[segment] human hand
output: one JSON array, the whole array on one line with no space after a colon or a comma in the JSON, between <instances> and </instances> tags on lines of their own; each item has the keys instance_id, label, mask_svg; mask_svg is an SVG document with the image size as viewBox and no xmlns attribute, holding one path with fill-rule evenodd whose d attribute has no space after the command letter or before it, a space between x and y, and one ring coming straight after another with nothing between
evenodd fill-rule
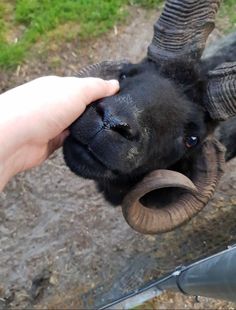
<instances>
[{"instance_id":1,"label":"human hand","mask_svg":"<svg viewBox=\"0 0 236 310\"><path fill-rule=\"evenodd\" d=\"M8 91L0 96L0 140L1 144L0 159L0 190L4 186L11 177L17 173L31 168L41 164L56 149L61 146L68 133L66 129L70 124L82 114L88 104L100 98L112 95L118 91L119 85L117 81L105 81L98 78L87 78L65 77L48 76L42 77Z\"/></svg>"}]
</instances>

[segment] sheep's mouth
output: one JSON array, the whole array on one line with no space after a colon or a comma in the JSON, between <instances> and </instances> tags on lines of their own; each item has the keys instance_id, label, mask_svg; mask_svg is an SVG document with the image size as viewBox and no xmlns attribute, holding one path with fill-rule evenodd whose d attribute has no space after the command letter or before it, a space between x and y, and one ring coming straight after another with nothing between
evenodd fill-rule
<instances>
[{"instance_id":1,"label":"sheep's mouth","mask_svg":"<svg viewBox=\"0 0 236 310\"><path fill-rule=\"evenodd\" d=\"M101 160L97 158L89 148L89 146L85 145L76 139L70 134L66 139L64 143L63 150L64 158L67 165L74 173L85 178L94 179L98 179L107 175L111 173L109 170Z\"/></svg>"}]
</instances>

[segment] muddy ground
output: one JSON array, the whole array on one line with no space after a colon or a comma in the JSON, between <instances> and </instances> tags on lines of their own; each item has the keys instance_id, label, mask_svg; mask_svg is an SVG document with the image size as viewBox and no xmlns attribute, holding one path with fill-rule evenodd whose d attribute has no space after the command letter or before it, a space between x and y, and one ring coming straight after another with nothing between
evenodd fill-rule
<instances>
[{"instance_id":1,"label":"muddy ground","mask_svg":"<svg viewBox=\"0 0 236 310\"><path fill-rule=\"evenodd\" d=\"M211 203L193 220L175 231L159 236L143 236L131 230L123 219L120 208L112 208L97 191L93 182L74 176L65 165L60 150L41 167L14 177L0 197L0 308L25 308L48 309L95 308L114 299L154 278L169 272L179 265L214 252L236 242L236 214L235 210L236 198L236 160L231 161L227 166L226 173ZM46 47L39 43L33 52L33 56L15 71L0 74L0 83L2 91L38 76L50 74L73 75L86 64L107 59L119 59L126 58L137 62L145 53L152 36L152 25L157 16L157 12L134 8L130 10L131 16L127 25L117 26L109 34L91 42L83 43L78 40L60 45L52 42ZM230 303L215 301L205 298L200 298L200 304L193 298L178 294L166 293L141 308L156 309L184 308L207 309L234 309L236 306ZM214 33L214 38L220 36L220 31Z\"/></svg>"}]
</instances>

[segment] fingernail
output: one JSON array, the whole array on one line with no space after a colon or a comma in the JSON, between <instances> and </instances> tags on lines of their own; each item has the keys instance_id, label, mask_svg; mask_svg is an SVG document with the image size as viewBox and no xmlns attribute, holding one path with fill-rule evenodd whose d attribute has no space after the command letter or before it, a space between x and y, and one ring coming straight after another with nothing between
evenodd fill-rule
<instances>
[{"instance_id":1,"label":"fingernail","mask_svg":"<svg viewBox=\"0 0 236 310\"><path fill-rule=\"evenodd\" d=\"M116 79L107 81L109 84L117 88L119 88L119 84L118 80L114 80Z\"/></svg>"}]
</instances>

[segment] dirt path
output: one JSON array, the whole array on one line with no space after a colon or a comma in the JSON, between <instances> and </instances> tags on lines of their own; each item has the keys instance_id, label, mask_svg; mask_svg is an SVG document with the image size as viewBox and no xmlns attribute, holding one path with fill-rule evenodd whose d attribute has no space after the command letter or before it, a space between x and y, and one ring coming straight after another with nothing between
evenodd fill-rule
<instances>
[{"instance_id":1,"label":"dirt path","mask_svg":"<svg viewBox=\"0 0 236 310\"><path fill-rule=\"evenodd\" d=\"M93 182L81 179L73 175L66 167L60 151L41 167L17 176L7 187L5 191L0 197L0 308L21 308L28 307L57 309L62 308L80 308L97 306L116 298L153 278L164 274L180 264L205 255L236 241L236 214L234 210L236 202L235 190L236 186L236 161L229 163L226 174L212 203L198 216L186 225L173 232L160 236L143 236L131 230L123 219L120 208L111 208L96 190ZM30 59L12 74L0 73L0 85L2 91L38 76L49 74L73 75L86 64L103 60L128 58L135 62L144 56L152 35L152 26L157 16L157 12L132 9L129 25L116 28L107 35L86 45L77 41L59 47L52 42L45 52L40 44L35 49L36 58ZM235 308L231 303L211 301L202 297L202 303L195 303L193 298L168 293L153 301L145 306L152 309L185 308L205 309L216 308Z\"/></svg>"}]
</instances>

